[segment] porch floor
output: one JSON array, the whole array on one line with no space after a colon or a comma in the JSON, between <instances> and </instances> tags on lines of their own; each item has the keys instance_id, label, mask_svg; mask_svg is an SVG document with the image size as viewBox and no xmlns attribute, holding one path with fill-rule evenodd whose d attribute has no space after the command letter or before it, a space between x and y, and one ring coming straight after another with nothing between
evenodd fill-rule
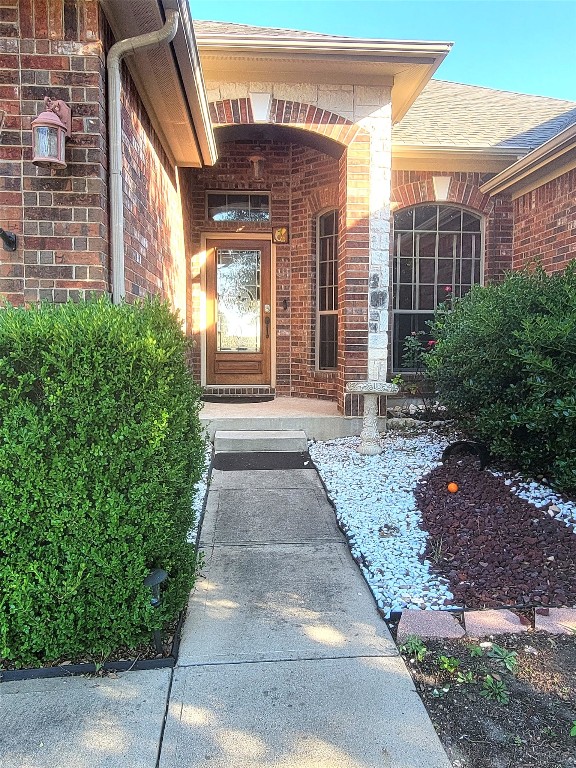
<instances>
[{"instance_id":1,"label":"porch floor","mask_svg":"<svg viewBox=\"0 0 576 768\"><path fill-rule=\"evenodd\" d=\"M225 403L205 402L200 413L201 422L207 429L212 441L216 430L304 430L308 439L323 440L360 434L363 419L346 417L339 413L335 402L310 398L278 397L270 401L246 403ZM385 425L382 418L382 430Z\"/></svg>"}]
</instances>

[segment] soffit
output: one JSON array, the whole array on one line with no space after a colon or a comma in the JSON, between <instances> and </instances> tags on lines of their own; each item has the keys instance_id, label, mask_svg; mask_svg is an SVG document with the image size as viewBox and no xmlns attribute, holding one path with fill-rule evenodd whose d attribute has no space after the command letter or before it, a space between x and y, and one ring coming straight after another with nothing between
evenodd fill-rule
<instances>
[{"instance_id":1,"label":"soffit","mask_svg":"<svg viewBox=\"0 0 576 768\"><path fill-rule=\"evenodd\" d=\"M334 158L340 158L345 150L344 146L335 141L320 134L283 125L257 124L238 124L215 127L215 133L219 149L222 143L240 141L263 142L281 142L287 144L294 143L310 147Z\"/></svg>"},{"instance_id":2,"label":"soffit","mask_svg":"<svg viewBox=\"0 0 576 768\"><path fill-rule=\"evenodd\" d=\"M526 153L522 150L502 150L483 147L431 147L400 145L392 144L392 170L437 171L471 172L486 173L498 173L507 168Z\"/></svg>"},{"instance_id":3,"label":"soffit","mask_svg":"<svg viewBox=\"0 0 576 768\"><path fill-rule=\"evenodd\" d=\"M177 165L199 167L213 164L217 156L203 81L187 0L104 0L100 1L116 40L121 40L158 30L164 25L166 10L177 10L180 15L177 33L171 44L164 44L129 55L124 59L145 107L165 149Z\"/></svg>"}]
</instances>

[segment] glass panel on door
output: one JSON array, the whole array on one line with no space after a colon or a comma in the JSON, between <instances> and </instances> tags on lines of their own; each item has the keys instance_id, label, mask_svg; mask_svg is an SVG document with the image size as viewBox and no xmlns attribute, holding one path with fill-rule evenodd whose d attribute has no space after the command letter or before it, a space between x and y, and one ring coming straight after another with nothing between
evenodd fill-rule
<instances>
[{"instance_id":1,"label":"glass panel on door","mask_svg":"<svg viewBox=\"0 0 576 768\"><path fill-rule=\"evenodd\" d=\"M261 254L260 250L217 249L216 268L217 310L217 352L261 352Z\"/></svg>"}]
</instances>

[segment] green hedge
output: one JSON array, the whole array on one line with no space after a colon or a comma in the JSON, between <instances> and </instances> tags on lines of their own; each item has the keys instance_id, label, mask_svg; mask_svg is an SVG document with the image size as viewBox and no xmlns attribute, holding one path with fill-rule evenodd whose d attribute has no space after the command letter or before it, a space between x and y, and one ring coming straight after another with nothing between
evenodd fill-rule
<instances>
[{"instance_id":1,"label":"green hedge","mask_svg":"<svg viewBox=\"0 0 576 768\"><path fill-rule=\"evenodd\" d=\"M524 469L546 475L559 489L576 491L576 464L573 459L576 424L576 270L573 263L564 274L548 276L541 270L531 273L512 273L501 284L474 288L468 296L456 302L451 312L437 314L433 330L437 342L427 359L428 369L435 382L441 401L479 437L490 445L495 455L510 460Z\"/></svg>"},{"instance_id":2,"label":"green hedge","mask_svg":"<svg viewBox=\"0 0 576 768\"><path fill-rule=\"evenodd\" d=\"M166 305L155 300L138 305L112 306L105 298L84 303L26 309L8 307L0 310L0 658L17 666L83 654L98 658L121 646L133 647L178 614L184 605L196 573L195 554L186 537L193 524L193 487L201 475L204 457L204 439L198 419L200 391L192 381L185 364L186 342L178 321ZM156 566L168 571L161 608L153 610L143 579Z\"/></svg>"}]
</instances>

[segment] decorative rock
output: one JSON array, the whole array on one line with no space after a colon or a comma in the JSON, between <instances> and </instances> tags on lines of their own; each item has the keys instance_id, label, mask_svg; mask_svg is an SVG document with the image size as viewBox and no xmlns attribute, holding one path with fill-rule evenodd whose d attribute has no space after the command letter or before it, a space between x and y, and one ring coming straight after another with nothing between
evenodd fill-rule
<instances>
[{"instance_id":1,"label":"decorative rock","mask_svg":"<svg viewBox=\"0 0 576 768\"><path fill-rule=\"evenodd\" d=\"M446 612L434 611L426 611L410 609L402 612L397 631L397 643L402 644L408 636L415 635L421 638L461 638L465 636L465 631L454 616Z\"/></svg>"},{"instance_id":2,"label":"decorative rock","mask_svg":"<svg viewBox=\"0 0 576 768\"><path fill-rule=\"evenodd\" d=\"M399 430L412 428L422 424L422 422L416 419L410 418L404 418L395 417L387 419L387 429L397 429Z\"/></svg>"},{"instance_id":3,"label":"decorative rock","mask_svg":"<svg viewBox=\"0 0 576 768\"><path fill-rule=\"evenodd\" d=\"M519 634L527 631L527 627L522 624L518 615L508 610L498 610L470 611L464 613L464 621L467 634L472 638L478 638L492 635L509 634Z\"/></svg>"},{"instance_id":4,"label":"decorative rock","mask_svg":"<svg viewBox=\"0 0 576 768\"><path fill-rule=\"evenodd\" d=\"M576 631L576 608L550 608L547 615L543 615L536 611L535 618L535 629L549 632L555 634L574 634Z\"/></svg>"}]
</instances>

